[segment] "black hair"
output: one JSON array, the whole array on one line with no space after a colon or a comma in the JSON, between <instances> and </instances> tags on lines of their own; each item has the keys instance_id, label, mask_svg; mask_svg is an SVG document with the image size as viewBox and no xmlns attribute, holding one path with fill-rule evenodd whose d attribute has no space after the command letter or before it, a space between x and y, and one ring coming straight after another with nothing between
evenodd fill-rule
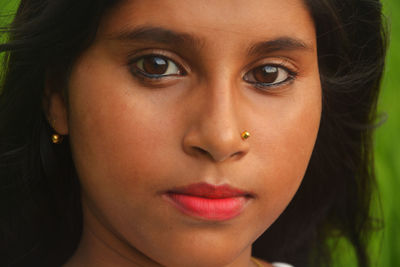
<instances>
[{"instance_id":1,"label":"black hair","mask_svg":"<svg viewBox=\"0 0 400 267\"><path fill-rule=\"evenodd\" d=\"M8 40L0 45L0 53L4 53L4 67L0 82L0 245L0 265L5 266L60 266L69 258L77 247L82 231L82 218L79 181L74 168L67 136L61 145L54 146L50 142L51 128L47 122L43 107L44 89L47 76L56 77L50 81L58 85L56 90L65 90L70 70L79 56L94 40L100 20L107 10L118 2L110 0L82 0L78 1L62 0L21 0L15 19L8 28L2 28L2 33L8 35ZM375 223L370 212L371 199L376 186L373 166L372 134L376 124L376 107L387 44L380 0L304 0L314 20L317 34L318 57L323 95L323 103L321 123L315 147L306 174L298 191L288 207L278 219L254 244L253 255L271 261L284 261L299 266L330 266L332 253L328 241L333 238L346 238L353 247L360 266L370 266L367 251L368 238Z\"/></svg>"}]
</instances>

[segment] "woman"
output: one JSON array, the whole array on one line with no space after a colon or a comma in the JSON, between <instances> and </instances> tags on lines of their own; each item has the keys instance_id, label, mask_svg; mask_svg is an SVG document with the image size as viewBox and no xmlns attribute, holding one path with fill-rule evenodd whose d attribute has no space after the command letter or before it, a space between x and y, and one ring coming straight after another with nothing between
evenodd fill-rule
<instances>
[{"instance_id":1,"label":"woman","mask_svg":"<svg viewBox=\"0 0 400 267\"><path fill-rule=\"evenodd\" d=\"M299 0L205 1L186 0L140 1L68 1L22 0L14 21L9 29L10 39L0 47L5 54L6 66L0 103L2 218L2 266L271 266L269 262L283 261L298 266L330 266L332 249L327 243L333 238L346 237L354 248L360 266L368 266L366 243L372 220L369 213L370 198L374 187L371 141L376 105L386 48L381 24L381 7L378 1L303 1Z\"/></svg>"}]
</instances>

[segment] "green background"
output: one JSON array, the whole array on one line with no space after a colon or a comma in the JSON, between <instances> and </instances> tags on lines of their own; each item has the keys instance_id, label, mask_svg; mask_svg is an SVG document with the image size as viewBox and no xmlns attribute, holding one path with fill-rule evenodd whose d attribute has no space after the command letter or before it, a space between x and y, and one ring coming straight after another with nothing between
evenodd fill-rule
<instances>
[{"instance_id":1,"label":"green background","mask_svg":"<svg viewBox=\"0 0 400 267\"><path fill-rule=\"evenodd\" d=\"M371 244L370 252L373 257L373 266L394 267L400 266L400 231L398 227L400 224L400 210L397 205L400 204L400 198L396 191L400 189L400 97L400 16L400 0L383 0L385 13L389 25L390 39L390 45L387 60L387 64L378 108L381 115L387 117L386 122L377 129L375 137L376 169L380 194L380 199L384 220L384 229L376 233ZM351 250L346 249L346 243L339 244L339 249L335 258L335 266L355 266L354 260ZM2 16L0 19L0 25L4 25L10 20L11 16L17 5L18 0L0 0L0 12Z\"/></svg>"}]
</instances>

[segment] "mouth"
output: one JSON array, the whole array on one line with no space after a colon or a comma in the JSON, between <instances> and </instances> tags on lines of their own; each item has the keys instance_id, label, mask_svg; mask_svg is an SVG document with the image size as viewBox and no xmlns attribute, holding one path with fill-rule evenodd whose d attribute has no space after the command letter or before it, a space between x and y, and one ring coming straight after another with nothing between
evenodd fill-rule
<instances>
[{"instance_id":1,"label":"mouth","mask_svg":"<svg viewBox=\"0 0 400 267\"><path fill-rule=\"evenodd\" d=\"M196 184L192 184L188 186L175 188L164 193L163 197L181 212L186 215L193 217L211 221L223 221L235 218L241 214L247 203L253 196L252 194L229 186L230 185L220 185L216 186L205 183L198 183Z\"/></svg>"}]
</instances>

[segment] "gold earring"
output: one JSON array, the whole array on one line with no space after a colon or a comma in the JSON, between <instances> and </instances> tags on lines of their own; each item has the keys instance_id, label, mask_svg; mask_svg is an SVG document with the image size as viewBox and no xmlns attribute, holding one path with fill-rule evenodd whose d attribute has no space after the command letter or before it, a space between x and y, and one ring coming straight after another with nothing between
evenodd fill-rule
<instances>
[{"instance_id":1,"label":"gold earring","mask_svg":"<svg viewBox=\"0 0 400 267\"><path fill-rule=\"evenodd\" d=\"M60 144L62 142L63 138L63 137L58 134L52 134L51 139L54 144Z\"/></svg>"},{"instance_id":2,"label":"gold earring","mask_svg":"<svg viewBox=\"0 0 400 267\"><path fill-rule=\"evenodd\" d=\"M51 139L53 144L58 144L62 143L63 139L64 138L60 135L56 133L55 133L51 135ZM52 125L51 125L54 130L55 121L57 120L53 119L52 120Z\"/></svg>"},{"instance_id":3,"label":"gold earring","mask_svg":"<svg viewBox=\"0 0 400 267\"><path fill-rule=\"evenodd\" d=\"M245 140L249 138L250 137L250 133L248 131L244 131L241 135L242 139Z\"/></svg>"}]
</instances>

